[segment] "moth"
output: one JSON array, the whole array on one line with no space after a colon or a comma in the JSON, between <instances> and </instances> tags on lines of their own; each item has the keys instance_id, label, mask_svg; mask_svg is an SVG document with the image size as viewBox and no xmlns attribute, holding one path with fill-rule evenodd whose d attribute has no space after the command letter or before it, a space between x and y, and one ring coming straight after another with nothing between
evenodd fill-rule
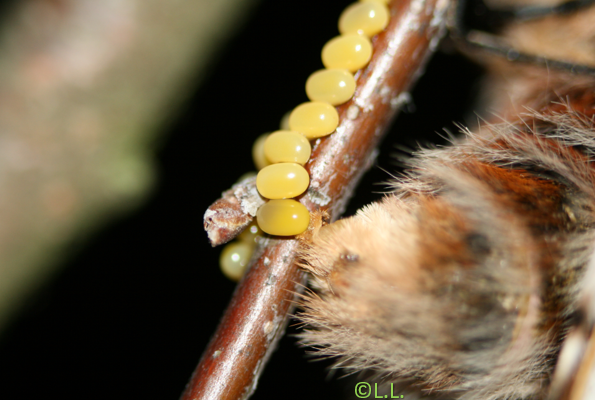
<instances>
[{"instance_id":1,"label":"moth","mask_svg":"<svg viewBox=\"0 0 595 400\"><path fill-rule=\"evenodd\" d=\"M551 4L547 2L495 1L487 3L459 3L453 10L451 32L460 49L485 66L487 73L478 108L479 124L472 128L461 127L462 137L452 137L448 146L418 150L406 161L407 171L393 180L390 192L384 199L360 209L356 215L321 228L302 247L302 267L311 273L311 290L304 293L299 319L304 325L300 343L315 349L315 354L336 359L336 367L372 385L380 396L396 394L408 399L587 399L595 395L587 389L594 309L592 302L595 271L595 171L592 158L595 153L595 6L592 0Z\"/></svg>"}]
</instances>

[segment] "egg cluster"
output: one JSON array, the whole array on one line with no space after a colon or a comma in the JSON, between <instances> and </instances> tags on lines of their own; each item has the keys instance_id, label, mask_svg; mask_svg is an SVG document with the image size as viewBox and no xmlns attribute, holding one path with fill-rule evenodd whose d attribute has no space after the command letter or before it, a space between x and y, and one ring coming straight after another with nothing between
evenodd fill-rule
<instances>
[{"instance_id":1,"label":"egg cluster","mask_svg":"<svg viewBox=\"0 0 595 400\"><path fill-rule=\"evenodd\" d=\"M281 130L260 136L253 145L253 158L256 166L259 170L255 184L260 194L270 200L259 208L256 218L259 229L270 235L289 236L300 234L307 229L310 219L309 213L305 206L293 199L307 191L310 178L304 166L310 158L311 150L310 141L333 133L339 124L339 116L335 106L345 103L353 96L356 86L354 73L368 64L372 55L372 46L370 38L380 32L387 26L389 18L388 0L362 0L349 6L342 12L338 23L340 35L327 42L323 48L321 56L325 69L314 72L306 81L306 94L310 101L297 106L281 124ZM228 258L245 259L244 264L248 262L252 252L232 252L227 249L239 246L234 242L223 250L221 258L222 269Z\"/></svg>"}]
</instances>

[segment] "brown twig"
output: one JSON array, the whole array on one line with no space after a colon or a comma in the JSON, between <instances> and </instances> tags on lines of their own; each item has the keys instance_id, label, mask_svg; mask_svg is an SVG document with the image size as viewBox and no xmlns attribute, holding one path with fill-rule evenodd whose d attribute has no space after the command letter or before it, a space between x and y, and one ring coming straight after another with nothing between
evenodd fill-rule
<instances>
[{"instance_id":1,"label":"brown twig","mask_svg":"<svg viewBox=\"0 0 595 400\"><path fill-rule=\"evenodd\" d=\"M265 200L260 196L256 188L254 177L242 181L223 193L222 198L213 203L205 213L204 218L204 228L213 247L226 243L236 237L253 219L260 205L264 204Z\"/></svg>"},{"instance_id":2,"label":"brown twig","mask_svg":"<svg viewBox=\"0 0 595 400\"><path fill-rule=\"evenodd\" d=\"M310 189L300 200L311 211L326 211L333 220L341 215L360 177L371 165L375 157L376 148L386 128L402 103L409 98L407 91L419 76L430 53L436 46L444 31L446 12L450 2L446 0L392 1L390 23L386 30L374 38L374 55L369 65L356 76L357 88L352 100L338 108L341 124L332 135L316 141L310 161L306 166L311 176ZM304 275L294 264L298 243L296 239L267 239L261 253L238 286L223 319L201 359L181 399L247 399L254 391L259 375L282 333L293 296L304 282ZM225 209L225 201L230 201L230 207L237 211L237 201L227 197L217 202L217 210Z\"/></svg>"}]
</instances>

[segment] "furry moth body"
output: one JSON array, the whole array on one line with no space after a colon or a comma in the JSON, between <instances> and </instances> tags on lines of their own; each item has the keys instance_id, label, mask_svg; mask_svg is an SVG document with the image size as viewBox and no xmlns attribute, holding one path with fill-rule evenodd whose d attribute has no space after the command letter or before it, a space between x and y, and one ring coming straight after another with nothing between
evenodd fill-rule
<instances>
[{"instance_id":1,"label":"furry moth body","mask_svg":"<svg viewBox=\"0 0 595 400\"><path fill-rule=\"evenodd\" d=\"M302 246L303 267L310 272L313 291L304 295L301 319L306 325L301 342L317 349L318 354L337 358L337 366L353 373L362 371L373 381L397 384L410 399L423 395L449 399L546 399L561 345L577 314L581 280L595 248L595 170L591 161L595 153L595 79L529 66L483 58L492 74L492 103L501 117L500 122L484 124L446 148L419 151L409 162L409 173L394 183L394 192L380 202L365 207L354 216L322 228ZM566 49L555 49L558 57L579 63L595 55L595 10L592 6L573 17L592 22ZM539 29L528 29L522 35L522 50L540 52ZM572 16L551 16L552 22L575 27ZM593 53L584 56L585 47Z\"/></svg>"}]
</instances>

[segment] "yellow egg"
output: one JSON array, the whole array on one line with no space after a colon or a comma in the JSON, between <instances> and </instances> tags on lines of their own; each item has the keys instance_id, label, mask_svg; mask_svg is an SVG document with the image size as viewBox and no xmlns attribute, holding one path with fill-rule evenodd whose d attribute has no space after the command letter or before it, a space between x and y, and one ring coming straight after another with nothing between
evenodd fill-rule
<instances>
[{"instance_id":1,"label":"yellow egg","mask_svg":"<svg viewBox=\"0 0 595 400\"><path fill-rule=\"evenodd\" d=\"M355 3L349 6L344 10L339 19L339 30L342 35L349 34L357 34L364 35L368 37L372 37L386 28L389 20L389 11L386 5L378 2L366 2L364 3Z\"/></svg>"},{"instance_id":2,"label":"yellow egg","mask_svg":"<svg viewBox=\"0 0 595 400\"><path fill-rule=\"evenodd\" d=\"M269 165L258 172L256 181L256 185L259 192L263 197L271 199L280 199L296 197L304 192L308 188L309 182L309 176L307 172L301 165L294 163L281 163Z\"/></svg>"},{"instance_id":3,"label":"yellow egg","mask_svg":"<svg viewBox=\"0 0 595 400\"><path fill-rule=\"evenodd\" d=\"M296 235L305 231L308 227L310 218L309 213L305 206L294 200L286 199L284 200L271 200L260 207L257 213L258 224L263 231L271 235L288 236Z\"/></svg>"},{"instance_id":4,"label":"yellow egg","mask_svg":"<svg viewBox=\"0 0 595 400\"><path fill-rule=\"evenodd\" d=\"M246 242L238 242L234 241L226 245L223 249L220 256L220 267L223 273L230 279L238 282L244 273L252 255L254 245Z\"/></svg>"},{"instance_id":5,"label":"yellow egg","mask_svg":"<svg viewBox=\"0 0 595 400\"><path fill-rule=\"evenodd\" d=\"M346 69L353 73L367 65L371 58L372 52L372 46L370 41L367 37L356 34L348 34L335 37L326 43L322 50L322 62L327 69Z\"/></svg>"},{"instance_id":6,"label":"yellow egg","mask_svg":"<svg viewBox=\"0 0 595 400\"><path fill-rule=\"evenodd\" d=\"M289 120L289 126L291 131L299 132L309 139L325 136L333 132L337 128L339 121L339 117L335 108L331 104L320 102L308 102L300 105L295 108L290 115Z\"/></svg>"},{"instance_id":7,"label":"yellow egg","mask_svg":"<svg viewBox=\"0 0 595 400\"><path fill-rule=\"evenodd\" d=\"M306 92L309 99L315 101L325 102L334 105L342 104L349 100L354 94L356 85L353 74L346 70L340 69L325 69L317 71L310 75L306 83Z\"/></svg>"},{"instance_id":8,"label":"yellow egg","mask_svg":"<svg viewBox=\"0 0 595 400\"><path fill-rule=\"evenodd\" d=\"M280 122L280 130L290 130L289 127L289 117L291 113L291 111L287 111L283 116Z\"/></svg>"},{"instance_id":9,"label":"yellow egg","mask_svg":"<svg viewBox=\"0 0 595 400\"><path fill-rule=\"evenodd\" d=\"M261 231L259 228L256 220L252 221L238 236L237 239L242 242L248 243L254 245L256 244L257 238L261 236Z\"/></svg>"},{"instance_id":10,"label":"yellow egg","mask_svg":"<svg viewBox=\"0 0 595 400\"><path fill-rule=\"evenodd\" d=\"M311 146L307 138L303 135L297 132L284 130L274 132L266 139L264 146L264 151L265 157L272 163L291 162L304 165L309 160L311 152Z\"/></svg>"},{"instance_id":11,"label":"yellow egg","mask_svg":"<svg viewBox=\"0 0 595 400\"><path fill-rule=\"evenodd\" d=\"M254 143L252 149L252 153L253 161L258 171L259 170L271 164L271 162L267 160L264 151L264 144L266 140L269 135L269 132L258 137Z\"/></svg>"}]
</instances>

